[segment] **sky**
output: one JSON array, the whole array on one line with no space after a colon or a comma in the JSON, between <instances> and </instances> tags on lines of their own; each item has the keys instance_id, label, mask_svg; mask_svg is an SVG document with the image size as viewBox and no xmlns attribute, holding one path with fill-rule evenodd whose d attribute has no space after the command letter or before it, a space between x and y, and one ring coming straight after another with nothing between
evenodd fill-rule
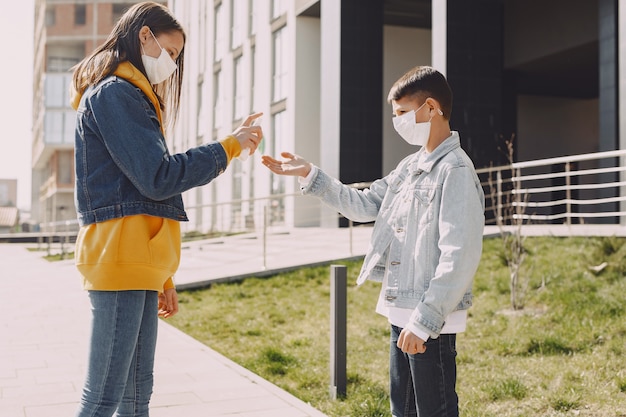
<instances>
[{"instance_id":1,"label":"sky","mask_svg":"<svg viewBox=\"0 0 626 417\"><path fill-rule=\"evenodd\" d=\"M18 191L17 206L21 209L30 209L31 167L31 144L32 140L31 127L32 104L33 30L34 0L11 0L11 7L3 7L4 11L0 15L0 37L3 41L2 59L0 66L0 147L2 154L0 161L0 179L18 179Z\"/></svg>"}]
</instances>

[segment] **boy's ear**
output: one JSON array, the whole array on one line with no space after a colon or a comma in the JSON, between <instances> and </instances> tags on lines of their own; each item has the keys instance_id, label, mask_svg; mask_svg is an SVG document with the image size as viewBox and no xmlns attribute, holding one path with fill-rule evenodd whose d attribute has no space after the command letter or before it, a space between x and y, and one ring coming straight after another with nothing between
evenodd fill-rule
<instances>
[{"instance_id":1,"label":"boy's ear","mask_svg":"<svg viewBox=\"0 0 626 417\"><path fill-rule=\"evenodd\" d=\"M435 111L438 115L443 115L443 111L441 110L441 106L439 102L435 99L431 97L430 97L426 99L427 106Z\"/></svg>"}]
</instances>

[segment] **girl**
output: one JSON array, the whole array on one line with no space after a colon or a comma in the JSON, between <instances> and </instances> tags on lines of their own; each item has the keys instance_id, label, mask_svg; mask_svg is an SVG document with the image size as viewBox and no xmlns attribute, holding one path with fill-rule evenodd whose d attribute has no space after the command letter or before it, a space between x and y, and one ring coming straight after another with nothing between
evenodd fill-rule
<instances>
[{"instance_id":1,"label":"girl","mask_svg":"<svg viewBox=\"0 0 626 417\"><path fill-rule=\"evenodd\" d=\"M168 151L165 140L165 122L174 122L179 108L183 71L185 33L177 21L164 6L150 1L133 6L123 15L104 44L74 68L72 105L77 111L75 139L76 201L80 229L76 245L76 262L92 305L92 321L88 371L77 417L108 417L117 411L117 416L147 416L153 383L153 366L157 333L158 316L171 317L179 310L173 278L179 263L181 240L179 222L187 220L180 194L193 187L207 184L226 169L229 162L244 149L254 153L262 136L262 128L250 125L261 113L250 115L240 127L225 139L172 155Z\"/></svg>"}]
</instances>

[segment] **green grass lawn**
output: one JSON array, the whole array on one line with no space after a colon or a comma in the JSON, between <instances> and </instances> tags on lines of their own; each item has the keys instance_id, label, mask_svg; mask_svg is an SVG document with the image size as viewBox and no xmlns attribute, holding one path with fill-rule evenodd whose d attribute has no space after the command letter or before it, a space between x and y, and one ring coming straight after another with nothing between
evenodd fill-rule
<instances>
[{"instance_id":1,"label":"green grass lawn","mask_svg":"<svg viewBox=\"0 0 626 417\"><path fill-rule=\"evenodd\" d=\"M474 305L470 310L467 332L458 335L458 390L462 416L488 417L569 416L626 416L626 277L626 240L617 238L545 238L526 239L528 255L522 274L527 285L524 310L510 310L508 269L503 261L499 239L485 239L483 257L474 284ZM253 278L234 284L217 284L205 290L180 293L181 312L169 322L222 354L295 395L330 416L389 416L387 379L389 330L386 319L373 312L380 286L369 282L358 288L354 284L361 262L350 262L348 266L348 390L346 398L334 401L329 398L329 332L330 290L329 267L308 268L263 279ZM589 270L604 263L600 273Z\"/></svg>"}]
</instances>

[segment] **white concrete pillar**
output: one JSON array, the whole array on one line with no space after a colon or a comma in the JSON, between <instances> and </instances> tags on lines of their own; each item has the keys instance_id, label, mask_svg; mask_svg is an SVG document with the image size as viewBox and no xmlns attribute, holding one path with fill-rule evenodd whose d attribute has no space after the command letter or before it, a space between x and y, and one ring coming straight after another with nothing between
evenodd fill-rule
<instances>
[{"instance_id":1,"label":"white concrete pillar","mask_svg":"<svg viewBox=\"0 0 626 417\"><path fill-rule=\"evenodd\" d=\"M447 65L447 0L432 0L432 66L446 77Z\"/></svg>"},{"instance_id":2,"label":"white concrete pillar","mask_svg":"<svg viewBox=\"0 0 626 417\"><path fill-rule=\"evenodd\" d=\"M320 60L321 64L320 119L320 167L331 176L339 178L340 129L341 75L341 0L325 2L321 10L321 55ZM337 217L335 212L323 206L321 213L321 227L337 227Z\"/></svg>"}]
</instances>

